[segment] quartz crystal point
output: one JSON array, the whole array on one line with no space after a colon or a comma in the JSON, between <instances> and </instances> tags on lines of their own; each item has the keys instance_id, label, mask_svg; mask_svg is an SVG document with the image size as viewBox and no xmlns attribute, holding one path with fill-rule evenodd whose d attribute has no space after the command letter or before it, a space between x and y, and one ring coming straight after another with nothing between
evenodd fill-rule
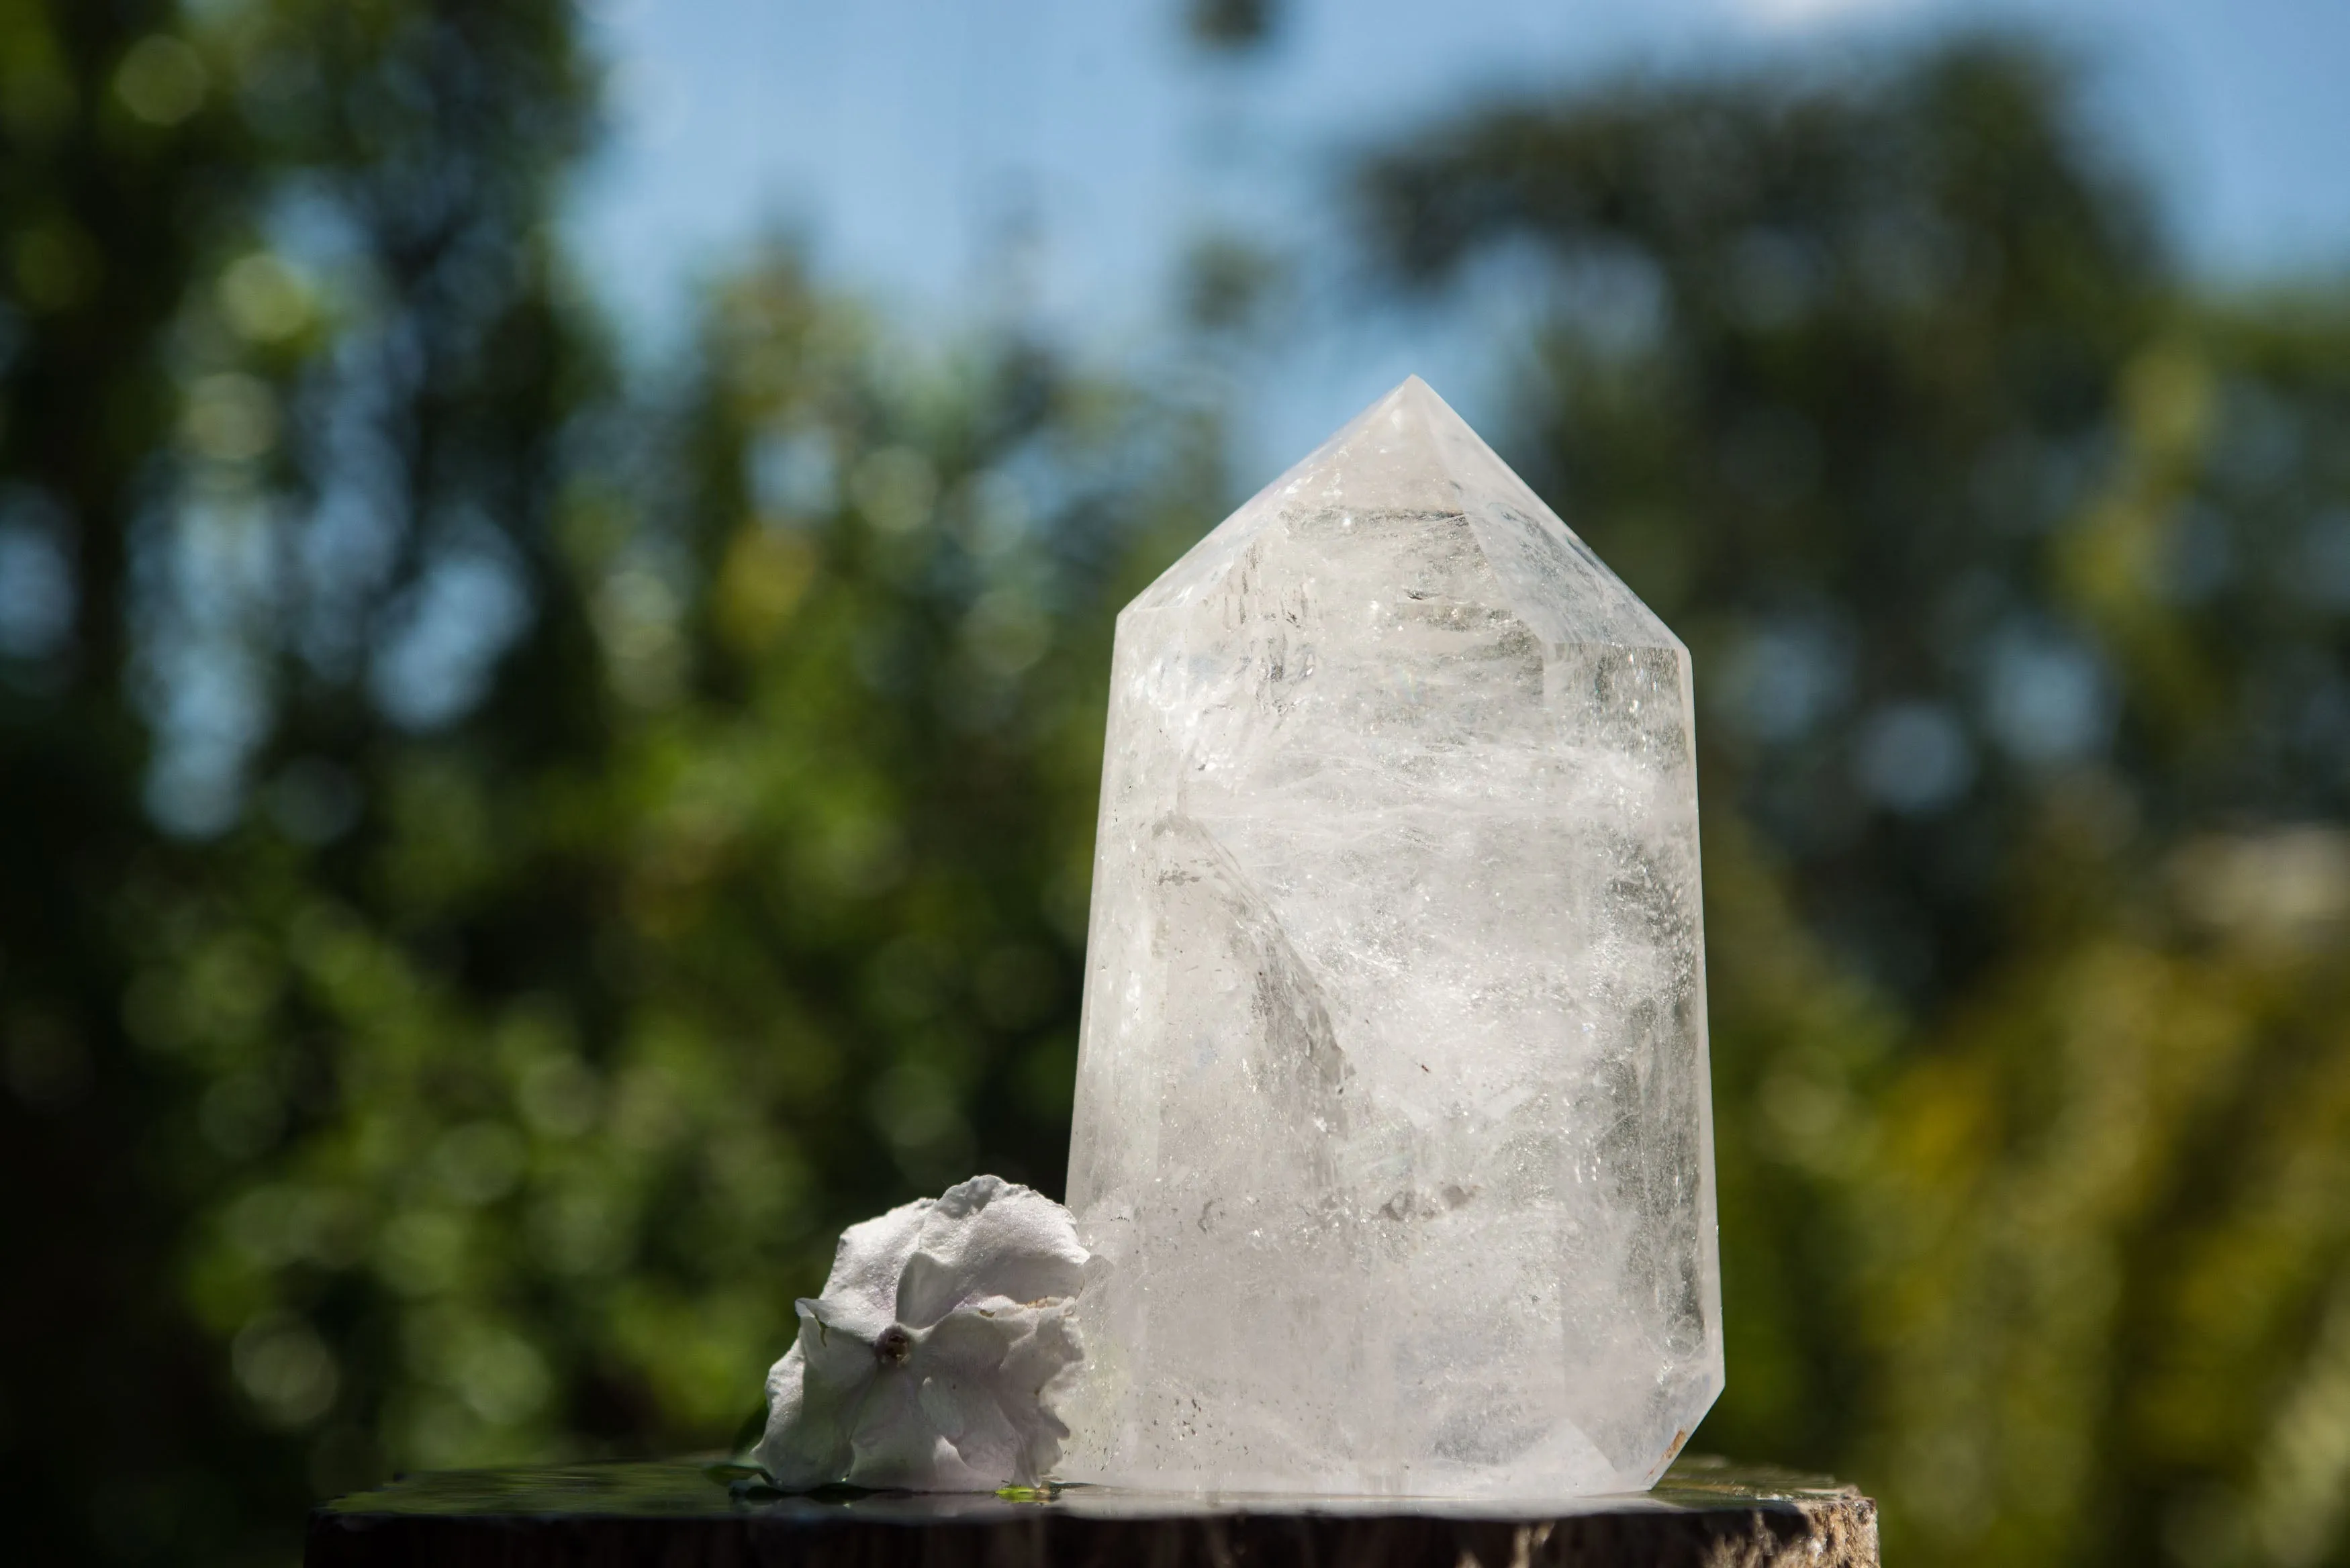
<instances>
[{"instance_id":1,"label":"quartz crystal point","mask_svg":"<svg viewBox=\"0 0 2350 1568\"><path fill-rule=\"evenodd\" d=\"M1077 1308L1094 1365L1071 1399L1063 1478L1147 1487L1527 1497L1649 1487L1722 1386L1690 658L1679 641L1422 381L1410 379L1232 514L1122 611L1117 628L1068 1192L1084 1242L1103 1259Z\"/></svg>"}]
</instances>

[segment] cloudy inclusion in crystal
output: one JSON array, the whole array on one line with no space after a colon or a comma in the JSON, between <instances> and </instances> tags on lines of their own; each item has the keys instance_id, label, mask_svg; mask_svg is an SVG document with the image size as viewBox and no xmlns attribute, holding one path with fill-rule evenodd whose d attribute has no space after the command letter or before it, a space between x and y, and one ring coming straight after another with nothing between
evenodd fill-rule
<instances>
[{"instance_id":1,"label":"cloudy inclusion in crystal","mask_svg":"<svg viewBox=\"0 0 2350 1568\"><path fill-rule=\"evenodd\" d=\"M1649 1486L1722 1386L1690 662L1682 645L1427 386L1409 379L1236 512L1126 608L1118 619L1069 1186L1082 1236L1107 1262L1078 1309L1093 1366L1071 1399L1064 1478L1142 1486L1535 1497Z\"/></svg>"}]
</instances>

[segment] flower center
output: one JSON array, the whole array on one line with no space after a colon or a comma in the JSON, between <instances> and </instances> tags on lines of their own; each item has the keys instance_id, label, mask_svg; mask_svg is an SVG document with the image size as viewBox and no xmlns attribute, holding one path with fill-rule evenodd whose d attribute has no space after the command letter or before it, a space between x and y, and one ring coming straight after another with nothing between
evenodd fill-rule
<instances>
[{"instance_id":1,"label":"flower center","mask_svg":"<svg viewBox=\"0 0 2350 1568\"><path fill-rule=\"evenodd\" d=\"M879 1334L875 1343L875 1353L878 1360L885 1365L902 1366L909 1358L912 1345L911 1334L900 1325L893 1324Z\"/></svg>"}]
</instances>

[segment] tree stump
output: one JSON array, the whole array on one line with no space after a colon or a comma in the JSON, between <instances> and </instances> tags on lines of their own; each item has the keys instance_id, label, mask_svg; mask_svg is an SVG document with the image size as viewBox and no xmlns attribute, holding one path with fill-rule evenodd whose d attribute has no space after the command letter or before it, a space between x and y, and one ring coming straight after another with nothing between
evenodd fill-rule
<instances>
[{"instance_id":1,"label":"tree stump","mask_svg":"<svg viewBox=\"0 0 2350 1568\"><path fill-rule=\"evenodd\" d=\"M1679 1461L1650 1493L1525 1504L1437 1500L1155 1493L1074 1486L1035 1496L883 1493L778 1496L733 1480L723 1466L692 1460L418 1474L326 1504L311 1517L307 1568L1877 1568L1876 1505L1855 1489L1819 1478L1697 1459Z\"/></svg>"}]
</instances>

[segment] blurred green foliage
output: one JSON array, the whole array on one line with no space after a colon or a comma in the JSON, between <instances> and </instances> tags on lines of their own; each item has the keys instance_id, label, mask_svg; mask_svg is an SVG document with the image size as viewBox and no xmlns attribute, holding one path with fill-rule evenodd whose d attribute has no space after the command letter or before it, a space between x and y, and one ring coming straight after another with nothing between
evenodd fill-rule
<instances>
[{"instance_id":1,"label":"blurred green foliage","mask_svg":"<svg viewBox=\"0 0 2350 1568\"><path fill-rule=\"evenodd\" d=\"M563 0L0 1L0 1159L11 1201L0 1494L36 1555L101 1562L286 1560L306 1500L406 1468L715 1446L736 1428L843 1223L983 1168L1057 1189L1065 1154L1109 614L1231 503L1211 373L1162 394L1080 379L1033 343L910 346L770 254L711 288L693 351L661 373L623 373L552 237L553 201L594 127L595 80ZM1842 1470L1880 1492L1899 1562L2350 1562L2350 313L2337 295L2200 299L2167 265L2141 192L2080 128L2068 78L2028 49L1972 43L1869 74L1636 87L1474 110L1364 164L1361 243L1404 290L1477 287L1483 265L1534 260L1555 287L1505 451L1690 643L1700 669L1731 1384L1700 1445ZM1211 251L1197 268L1203 354L1248 336L1261 267ZM1202 36L1259 31L1270 7L1201 6Z\"/></svg>"},{"instance_id":2,"label":"blurred green foliage","mask_svg":"<svg viewBox=\"0 0 2350 1568\"><path fill-rule=\"evenodd\" d=\"M1019 354L942 367L896 391L862 326L776 262L714 296L704 354L679 406L650 412L614 472L588 459L558 507L549 587L578 596L598 643L513 701L577 706L598 716L576 743L514 755L497 699L451 728L386 745L349 786L363 803L325 844L301 819L250 817L221 841L224 876L151 911L158 943L129 992L135 1042L190 1075L195 1165L213 1196L185 1258L190 1304L231 1347L244 1391L285 1426L330 1423L315 1461L345 1485L386 1461L443 1466L605 1443L713 1441L758 1401L743 1371L774 1356L777 1305L820 1281L843 1223L983 1168L1056 1185L1066 1144L1105 647L1066 612L1110 593L1125 519L1185 493L1134 429L1144 410Z\"/></svg>"}]
</instances>

